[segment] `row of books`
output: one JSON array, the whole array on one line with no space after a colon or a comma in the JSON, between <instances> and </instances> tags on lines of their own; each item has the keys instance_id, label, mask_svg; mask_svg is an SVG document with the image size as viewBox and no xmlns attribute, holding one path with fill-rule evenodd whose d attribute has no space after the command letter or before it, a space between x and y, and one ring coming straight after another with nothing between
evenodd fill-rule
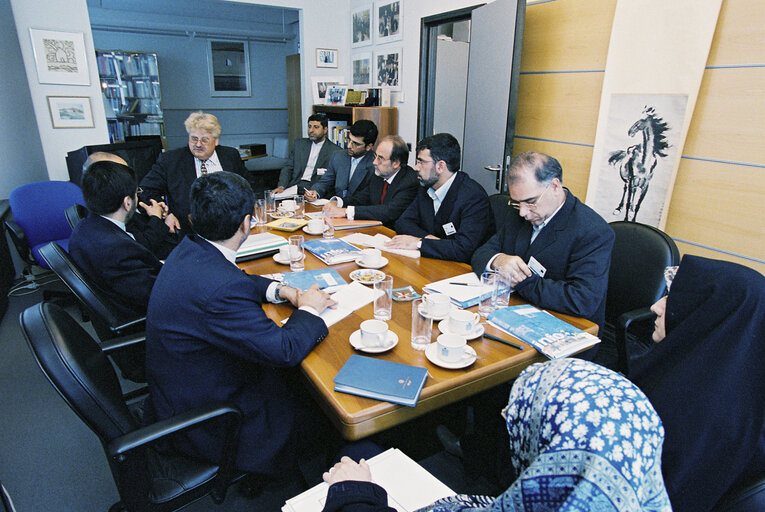
<instances>
[{"instance_id":1,"label":"row of books","mask_svg":"<svg viewBox=\"0 0 765 512\"><path fill-rule=\"evenodd\" d=\"M158 80L144 79L144 78L118 82L113 79L106 78L102 80L102 88L103 92L107 97L123 99L127 97L138 98L152 98L159 102L160 96L160 88Z\"/></svg>"},{"instance_id":2,"label":"row of books","mask_svg":"<svg viewBox=\"0 0 765 512\"><path fill-rule=\"evenodd\" d=\"M104 103L105 113L107 117L114 117L118 115L131 114L144 114L162 116L162 111L158 100L147 98L136 98L126 101L120 98L110 97L104 95Z\"/></svg>"},{"instance_id":3,"label":"row of books","mask_svg":"<svg viewBox=\"0 0 765 512\"><path fill-rule=\"evenodd\" d=\"M328 121L328 139L342 148L346 149L349 143L350 128L345 121Z\"/></svg>"},{"instance_id":4,"label":"row of books","mask_svg":"<svg viewBox=\"0 0 765 512\"><path fill-rule=\"evenodd\" d=\"M97 52L97 63L100 75L113 76L124 76L128 75L137 76L158 76L157 57L153 54L127 54L120 52Z\"/></svg>"},{"instance_id":5,"label":"row of books","mask_svg":"<svg viewBox=\"0 0 765 512\"><path fill-rule=\"evenodd\" d=\"M162 122L153 122L149 121L137 123L128 120L112 119L107 119L107 125L111 144L125 140L125 136L148 135L162 135Z\"/></svg>"}]
</instances>

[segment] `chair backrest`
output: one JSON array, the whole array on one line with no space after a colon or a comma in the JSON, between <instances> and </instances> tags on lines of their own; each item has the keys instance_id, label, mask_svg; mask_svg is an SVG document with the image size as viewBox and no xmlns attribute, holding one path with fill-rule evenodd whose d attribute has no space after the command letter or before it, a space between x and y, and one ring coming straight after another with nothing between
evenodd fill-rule
<instances>
[{"instance_id":1,"label":"chair backrest","mask_svg":"<svg viewBox=\"0 0 765 512\"><path fill-rule=\"evenodd\" d=\"M59 181L44 181L31 183L19 186L12 191L9 196L9 202L14 220L23 230L29 246L33 248L48 241L68 239L72 231L64 213L65 209L75 203L84 204L84 200L80 188L71 182Z\"/></svg>"},{"instance_id":2,"label":"chair backrest","mask_svg":"<svg viewBox=\"0 0 765 512\"><path fill-rule=\"evenodd\" d=\"M135 430L138 426L125 403L117 376L110 362L97 343L69 314L54 304L43 302L26 309L20 316L21 328L39 366L53 386L71 408L96 434L104 446L112 439Z\"/></svg>"},{"instance_id":3,"label":"chair backrest","mask_svg":"<svg viewBox=\"0 0 765 512\"><path fill-rule=\"evenodd\" d=\"M88 215L88 211L86 207L80 204L74 203L76 204L71 205L65 209L65 216L68 223L73 231L76 225Z\"/></svg>"},{"instance_id":4,"label":"chair backrest","mask_svg":"<svg viewBox=\"0 0 765 512\"><path fill-rule=\"evenodd\" d=\"M495 226L498 232L504 224L504 219L509 213L514 213L508 203L510 200L509 194L498 193L489 196L489 202L495 222Z\"/></svg>"},{"instance_id":5,"label":"chair backrest","mask_svg":"<svg viewBox=\"0 0 765 512\"><path fill-rule=\"evenodd\" d=\"M626 312L649 306L661 298L665 291L664 269L668 266L679 265L680 257L678 248L672 239L662 231L651 226L635 222L618 221L609 223L615 233L615 238L609 275L606 308L606 321L611 321Z\"/></svg>"},{"instance_id":6,"label":"chair backrest","mask_svg":"<svg viewBox=\"0 0 765 512\"><path fill-rule=\"evenodd\" d=\"M76 264L67 252L53 241L40 249L40 254L49 266L74 294L85 307L90 315L93 326L101 341L116 336L112 329L134 319L126 319L116 314L109 299L102 294L89 278Z\"/></svg>"}]
</instances>

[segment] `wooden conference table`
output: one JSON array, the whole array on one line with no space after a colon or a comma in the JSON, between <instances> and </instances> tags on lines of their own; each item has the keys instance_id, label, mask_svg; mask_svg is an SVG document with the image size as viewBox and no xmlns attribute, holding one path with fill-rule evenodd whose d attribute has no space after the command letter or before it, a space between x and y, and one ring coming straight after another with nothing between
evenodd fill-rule
<instances>
[{"instance_id":1,"label":"wooden conference table","mask_svg":"<svg viewBox=\"0 0 765 512\"><path fill-rule=\"evenodd\" d=\"M499 342L480 337L468 343L476 351L478 358L472 366L457 370L444 369L431 363L422 351L413 350L410 343L412 302L394 302L389 327L399 338L398 344L390 351L379 354L359 354L427 368L429 374L416 407L408 407L334 391L333 379L343 365L355 351L349 343L350 335L357 330L362 321L373 318L373 304L366 305L329 328L329 335L301 362L301 368L315 393L317 401L346 440L357 440L400 424L439 408L513 379L530 364L548 359L526 344L491 326L485 325L486 332L511 340L525 347L522 351ZM389 263L381 270L393 277L393 289L412 285L419 293L426 284L472 271L467 264L426 258L416 259L383 252ZM288 266L278 264L269 257L238 264L249 274L267 274L290 271ZM277 323L291 314L293 307L283 304L268 304L264 306L267 315ZM558 313L554 315L589 333L597 334L598 326L587 320ZM348 282L352 282L348 274L358 268L355 261L332 266ZM306 250L305 269L322 268L326 265ZM382 226L357 230L371 235L382 233L392 237L394 232ZM274 232L283 235L302 234L306 239L317 238L300 231L294 233ZM509 304L525 304L523 300L513 294ZM434 320L432 341L440 334ZM340 238L351 231L335 231L336 237ZM264 231L263 227L254 228L252 233ZM477 312L477 306L469 309Z\"/></svg>"}]
</instances>

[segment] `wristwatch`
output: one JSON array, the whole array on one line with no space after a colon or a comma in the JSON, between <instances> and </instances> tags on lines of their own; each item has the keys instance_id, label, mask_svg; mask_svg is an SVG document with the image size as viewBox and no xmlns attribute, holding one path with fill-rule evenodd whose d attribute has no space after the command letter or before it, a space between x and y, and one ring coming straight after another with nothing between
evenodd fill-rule
<instances>
[{"instance_id":1,"label":"wristwatch","mask_svg":"<svg viewBox=\"0 0 765 512\"><path fill-rule=\"evenodd\" d=\"M278 301L284 300L281 296L280 294L281 288L282 290L283 284L280 282L279 282L275 290L275 299Z\"/></svg>"}]
</instances>

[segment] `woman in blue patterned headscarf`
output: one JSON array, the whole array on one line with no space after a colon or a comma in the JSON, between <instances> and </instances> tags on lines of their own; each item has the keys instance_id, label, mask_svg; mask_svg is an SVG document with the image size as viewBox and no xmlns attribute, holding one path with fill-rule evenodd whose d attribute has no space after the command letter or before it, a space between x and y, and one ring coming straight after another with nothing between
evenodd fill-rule
<instances>
[{"instance_id":1,"label":"woman in blue patterned headscarf","mask_svg":"<svg viewBox=\"0 0 765 512\"><path fill-rule=\"evenodd\" d=\"M519 478L498 498L460 495L439 500L422 511L445 512L481 510L487 511L671 511L661 472L661 452L664 432L660 419L643 393L624 377L590 362L577 359L563 359L529 366L513 384L507 407L502 411L510 437L511 462ZM365 492L364 504L349 499L343 488L352 493L353 486L333 486L328 493L325 511L389 511L384 501L375 505Z\"/></svg>"}]
</instances>

